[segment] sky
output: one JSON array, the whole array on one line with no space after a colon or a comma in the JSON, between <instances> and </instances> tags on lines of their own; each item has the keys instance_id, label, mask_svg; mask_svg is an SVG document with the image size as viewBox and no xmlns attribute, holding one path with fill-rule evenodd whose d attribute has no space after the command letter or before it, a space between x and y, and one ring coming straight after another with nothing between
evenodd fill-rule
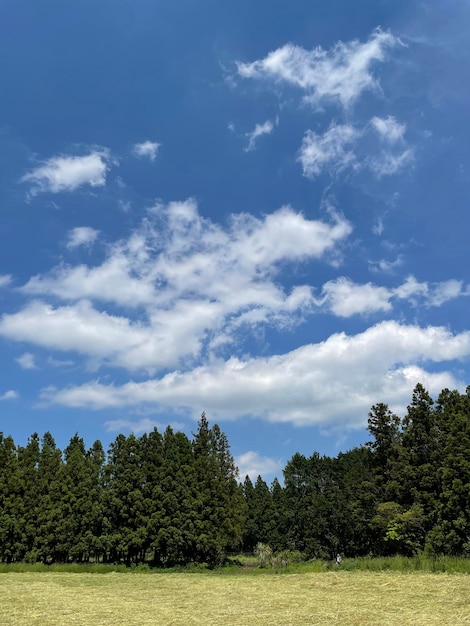
<instances>
[{"instance_id":1,"label":"sky","mask_svg":"<svg viewBox=\"0 0 470 626\"><path fill-rule=\"evenodd\" d=\"M169 425L192 436L202 411L226 433L241 476L280 477L293 453L334 455L367 441L367 411L381 401L402 417L418 381L435 397L446 387L463 391L470 382L469 260L470 100L470 2L466 0L242 0L222 2L218 0L1 0L0 41L0 346L0 429L24 446L32 432L51 432L62 449L77 431L89 447L99 438L106 449L119 433L136 435Z\"/></svg>"}]
</instances>

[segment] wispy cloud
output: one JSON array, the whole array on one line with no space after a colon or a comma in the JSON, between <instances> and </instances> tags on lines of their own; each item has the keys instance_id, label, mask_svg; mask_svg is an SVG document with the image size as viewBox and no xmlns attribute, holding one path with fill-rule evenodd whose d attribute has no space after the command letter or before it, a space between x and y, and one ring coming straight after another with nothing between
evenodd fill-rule
<instances>
[{"instance_id":1,"label":"wispy cloud","mask_svg":"<svg viewBox=\"0 0 470 626\"><path fill-rule=\"evenodd\" d=\"M298 158L302 165L303 175L309 178L317 178L325 169L332 175L337 175L345 169L359 171L369 170L378 178L395 174L414 160L414 150L406 146L404 139L405 126L400 124L393 118L373 118L370 123L360 129L350 124L339 124L332 122L327 130L322 135L309 130L305 133ZM389 144L387 148L375 151L368 146L367 140L370 135L371 129L378 132L382 142ZM400 150L393 149L393 144L400 144Z\"/></svg>"},{"instance_id":2,"label":"wispy cloud","mask_svg":"<svg viewBox=\"0 0 470 626\"><path fill-rule=\"evenodd\" d=\"M402 255L398 255L394 260L390 261L391 260L382 259L378 261L369 261L369 266L372 272L377 272L392 273L398 268L403 265L404 259ZM381 229L380 232L376 232L376 234L383 234Z\"/></svg>"},{"instance_id":3,"label":"wispy cloud","mask_svg":"<svg viewBox=\"0 0 470 626\"><path fill-rule=\"evenodd\" d=\"M260 136L273 133L274 128L274 124L271 120L267 120L262 124L257 124L252 132L246 133L246 137L250 140L245 150L247 151L251 151L255 149L257 140Z\"/></svg>"},{"instance_id":4,"label":"wispy cloud","mask_svg":"<svg viewBox=\"0 0 470 626\"><path fill-rule=\"evenodd\" d=\"M28 352L25 353L14 360L24 369L37 369L37 367L35 363L35 358L33 354Z\"/></svg>"},{"instance_id":5,"label":"wispy cloud","mask_svg":"<svg viewBox=\"0 0 470 626\"><path fill-rule=\"evenodd\" d=\"M405 167L410 165L414 160L414 153L412 149L407 149L397 154L386 151L376 156L369 157L366 162L368 167L373 171L378 178L385 176L389 176L394 174Z\"/></svg>"},{"instance_id":6,"label":"wispy cloud","mask_svg":"<svg viewBox=\"0 0 470 626\"><path fill-rule=\"evenodd\" d=\"M158 151L161 146L160 143L147 140L141 143L137 143L133 146L132 153L135 157L140 158L147 158L151 160L151 161L155 161Z\"/></svg>"},{"instance_id":7,"label":"wispy cloud","mask_svg":"<svg viewBox=\"0 0 470 626\"><path fill-rule=\"evenodd\" d=\"M305 92L305 100L315 106L319 106L325 101L337 102L344 107L350 107L364 90L378 90L379 83L372 73L372 65L385 61L389 49L400 44L399 38L377 28L366 42L355 40L345 43L339 42L329 50L318 47L311 50L288 44L271 52L263 59L250 63L237 63L238 75L245 78L270 80L292 84Z\"/></svg>"},{"instance_id":8,"label":"wispy cloud","mask_svg":"<svg viewBox=\"0 0 470 626\"><path fill-rule=\"evenodd\" d=\"M93 150L89 154L82 156L55 156L45 161L39 166L23 176L21 182L31 183L31 196L41 192L57 193L66 191L70 192L84 185L88 185L92 187L100 187L105 185L107 172L112 164L117 163L111 156L109 150L102 148Z\"/></svg>"},{"instance_id":9,"label":"wispy cloud","mask_svg":"<svg viewBox=\"0 0 470 626\"><path fill-rule=\"evenodd\" d=\"M0 396L0 401L17 399L19 396L18 392L14 390L8 390Z\"/></svg>"},{"instance_id":10,"label":"wispy cloud","mask_svg":"<svg viewBox=\"0 0 470 626\"><path fill-rule=\"evenodd\" d=\"M304 175L310 178L314 178L321 174L322 170L326 168L335 173L340 171L347 167L353 167L356 163L356 157L353 151L347 148L354 143L359 136L359 132L350 125L339 125L332 123L329 129L322 135L318 135L310 130L305 133L300 151L299 160L302 165Z\"/></svg>"},{"instance_id":11,"label":"wispy cloud","mask_svg":"<svg viewBox=\"0 0 470 626\"><path fill-rule=\"evenodd\" d=\"M185 425L179 422L163 423L160 421L154 420L147 418L143 418L136 421L122 419L105 421L104 426L107 432L118 432L127 431L132 432L137 435L150 432L156 428L162 433L169 425L174 431L179 431L183 430Z\"/></svg>"},{"instance_id":12,"label":"wispy cloud","mask_svg":"<svg viewBox=\"0 0 470 626\"><path fill-rule=\"evenodd\" d=\"M89 227L77 227L69 231L68 235L67 248L72 249L76 248L80 246L89 246L93 244L96 240L99 234L99 231L93 228Z\"/></svg>"},{"instance_id":13,"label":"wispy cloud","mask_svg":"<svg viewBox=\"0 0 470 626\"><path fill-rule=\"evenodd\" d=\"M373 117L371 121L371 125L383 140L393 144L402 140L406 130L406 124L400 123L393 116L389 116L386 118Z\"/></svg>"},{"instance_id":14,"label":"wispy cloud","mask_svg":"<svg viewBox=\"0 0 470 626\"><path fill-rule=\"evenodd\" d=\"M0 275L0 288L2 288L6 287L10 285L12 281L12 276L10 275Z\"/></svg>"}]
</instances>

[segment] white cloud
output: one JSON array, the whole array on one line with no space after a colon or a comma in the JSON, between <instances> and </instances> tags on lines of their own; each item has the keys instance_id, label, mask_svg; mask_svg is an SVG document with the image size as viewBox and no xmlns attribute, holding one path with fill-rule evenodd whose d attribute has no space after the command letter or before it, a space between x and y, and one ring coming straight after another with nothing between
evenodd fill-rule
<instances>
[{"instance_id":1,"label":"white cloud","mask_svg":"<svg viewBox=\"0 0 470 626\"><path fill-rule=\"evenodd\" d=\"M71 367L75 365L74 361L69 359L65 360L61 359L57 359L53 357L49 356L47 360L48 364L52 366L53 367L60 368Z\"/></svg>"},{"instance_id":2,"label":"white cloud","mask_svg":"<svg viewBox=\"0 0 470 626\"><path fill-rule=\"evenodd\" d=\"M305 99L315 106L319 106L324 101L336 101L344 107L350 106L364 90L378 90L378 82L372 73L372 66L376 63L386 61L386 51L401 42L390 33L376 29L365 43L354 40L346 43L340 42L328 51L318 47L309 51L294 45L288 44L269 53L264 59L249 63L237 63L238 74L244 78L265 79L288 83L300 88L306 93Z\"/></svg>"},{"instance_id":3,"label":"white cloud","mask_svg":"<svg viewBox=\"0 0 470 626\"><path fill-rule=\"evenodd\" d=\"M57 193L65 191L72 191L83 185L94 187L104 186L106 182L106 176L111 164L115 163L106 148L92 150L89 154L82 156L56 156L45 161L41 165L22 177L21 181L33 184L30 193L34 195L40 192L48 192Z\"/></svg>"},{"instance_id":4,"label":"white cloud","mask_svg":"<svg viewBox=\"0 0 470 626\"><path fill-rule=\"evenodd\" d=\"M386 118L373 117L371 121L372 126L377 132L383 140L392 144L402 140L406 129L406 124L399 123L393 116L390 116Z\"/></svg>"},{"instance_id":5,"label":"white cloud","mask_svg":"<svg viewBox=\"0 0 470 626\"><path fill-rule=\"evenodd\" d=\"M73 249L80 246L89 246L93 244L96 240L98 236L100 231L90 227L76 227L69 231L68 236L67 248Z\"/></svg>"},{"instance_id":6,"label":"white cloud","mask_svg":"<svg viewBox=\"0 0 470 626\"><path fill-rule=\"evenodd\" d=\"M0 288L2 288L6 287L10 285L12 281L12 276L10 275L0 275Z\"/></svg>"},{"instance_id":7,"label":"white cloud","mask_svg":"<svg viewBox=\"0 0 470 626\"><path fill-rule=\"evenodd\" d=\"M390 152L383 152L379 155L370 157L366 160L367 165L375 174L379 178L386 176L393 175L404 167L411 164L414 159L414 153L412 149L407 149L397 155Z\"/></svg>"},{"instance_id":8,"label":"white cloud","mask_svg":"<svg viewBox=\"0 0 470 626\"><path fill-rule=\"evenodd\" d=\"M141 143L136 143L133 147L132 152L135 157L140 158L144 157L148 158L152 161L155 161L157 154L158 150L162 144L148 140Z\"/></svg>"},{"instance_id":9,"label":"white cloud","mask_svg":"<svg viewBox=\"0 0 470 626\"><path fill-rule=\"evenodd\" d=\"M470 295L467 290L465 293L463 290L463 285L462 281L453 279L435 284L430 294L429 301L430 306L439 306L448 301L462 295Z\"/></svg>"},{"instance_id":10,"label":"white cloud","mask_svg":"<svg viewBox=\"0 0 470 626\"><path fill-rule=\"evenodd\" d=\"M380 311L389 311L392 307L390 300L393 294L389 289L368 283L366 284L356 284L344 277L339 278L328 282L323 286L322 293L322 299L320 303L336 316L343 317L349 317L356 314L370 313Z\"/></svg>"},{"instance_id":11,"label":"white cloud","mask_svg":"<svg viewBox=\"0 0 470 626\"><path fill-rule=\"evenodd\" d=\"M439 283L420 282L412 275L407 277L403 283L395 288L388 288L376 285L372 283L358 284L345 277L340 277L323 284L321 295L316 301L316 305L340 317L350 317L357 314L369 314L381 311L386 312L391 310L393 299L406 300L414 306L421 304L425 306L439 306L452 299L465 295L462 282L454 279Z\"/></svg>"},{"instance_id":12,"label":"white cloud","mask_svg":"<svg viewBox=\"0 0 470 626\"><path fill-rule=\"evenodd\" d=\"M404 264L404 259L402 255L398 255L395 260L391 261L386 260L382 259L378 261L369 261L370 270L376 272L393 273L397 267L399 267Z\"/></svg>"},{"instance_id":13,"label":"white cloud","mask_svg":"<svg viewBox=\"0 0 470 626\"><path fill-rule=\"evenodd\" d=\"M246 151L251 151L255 149L256 145L256 140L261 136L267 134L271 134L274 129L274 125L272 121L268 120L262 124L256 124L254 129L252 132L246 133L247 138L248 136L249 142Z\"/></svg>"},{"instance_id":14,"label":"white cloud","mask_svg":"<svg viewBox=\"0 0 470 626\"><path fill-rule=\"evenodd\" d=\"M362 141L370 130L370 125L360 130L349 124L337 124L333 121L328 129L322 135L309 130L305 133L300 150L299 160L302 165L304 177L314 178L320 175L324 169L335 175L348 167L357 171L366 169L370 170L379 178L392 175L396 173L414 160L414 151L410 148L403 149L397 153L393 152L389 149L381 151L377 154L364 155L364 147ZM373 118L371 124L390 145L402 138L404 127L395 122L392 118L383 119ZM379 223L378 229L379 235L382 228Z\"/></svg>"},{"instance_id":15,"label":"white cloud","mask_svg":"<svg viewBox=\"0 0 470 626\"><path fill-rule=\"evenodd\" d=\"M34 300L16 313L4 315L0 320L0 334L19 341L26 341L50 349L73 350L91 359L90 367L104 364L151 371L177 366L204 355L229 342L240 327L253 328L262 323L284 328L297 324L313 305L312 289L307 285L296 285L285 291L276 279L285 263L321 258L334 253L351 231L351 226L341 217L332 215L330 222L309 220L287 206L261 219L247 214L233 215L226 229L200 217L195 201L189 200L156 207L151 216L127 239L110 246L105 260L98 266L59 266L49 274L32 277L21 290L28 295L51 296L67 302L64 306L52 306L49 302ZM93 301L105 302L127 309L120 315L97 309ZM129 309L142 308L138 323L129 317Z\"/></svg>"},{"instance_id":16,"label":"white cloud","mask_svg":"<svg viewBox=\"0 0 470 626\"><path fill-rule=\"evenodd\" d=\"M433 395L443 388L462 388L462 384L449 372L426 371L421 365L464 359L470 357L470 331L454 334L442 327L422 328L387 320L353 337L340 332L320 343L307 345L282 355L245 359L232 358L227 361L219 361L184 372L173 372L161 378L138 383L130 382L121 386L102 384L98 381L63 389L48 388L43 390L42 399L47 402L73 407L85 407L95 409L143 405L164 406L191 411L202 406L217 420L236 419L244 415L255 416L275 422L290 422L297 425L318 424L340 424L351 427L364 426L370 406L379 401L387 402L397 412L404 411L414 385L421 381Z\"/></svg>"},{"instance_id":17,"label":"white cloud","mask_svg":"<svg viewBox=\"0 0 470 626\"><path fill-rule=\"evenodd\" d=\"M129 431L137 435L150 432L155 428L163 433L168 425L175 431L180 431L184 429L184 424L177 422L172 422L169 424L165 424L161 422L147 418L143 418L137 421L135 421L122 419L106 421L104 424L105 428L108 432L116 432Z\"/></svg>"},{"instance_id":18,"label":"white cloud","mask_svg":"<svg viewBox=\"0 0 470 626\"><path fill-rule=\"evenodd\" d=\"M14 360L24 369L36 369L37 367L35 363L35 359L33 354L28 352L25 353Z\"/></svg>"},{"instance_id":19,"label":"white cloud","mask_svg":"<svg viewBox=\"0 0 470 626\"><path fill-rule=\"evenodd\" d=\"M276 474L280 474L284 465L281 461L269 457L263 456L254 451L248 451L234 458L235 463L239 470L239 478L243 481L247 474L253 482L256 480L258 476L270 476Z\"/></svg>"},{"instance_id":20,"label":"white cloud","mask_svg":"<svg viewBox=\"0 0 470 626\"><path fill-rule=\"evenodd\" d=\"M337 125L333 122L329 129L321 136L309 130L305 133L300 151L299 161L301 162L304 176L313 178L321 174L322 170L326 168L335 173L340 171L349 166L354 166L356 159L355 154L346 148L354 143L359 136L359 132L350 125Z\"/></svg>"},{"instance_id":21,"label":"white cloud","mask_svg":"<svg viewBox=\"0 0 470 626\"><path fill-rule=\"evenodd\" d=\"M8 390L0 396L0 401L6 400L17 399L19 396L18 392L14 390Z\"/></svg>"}]
</instances>

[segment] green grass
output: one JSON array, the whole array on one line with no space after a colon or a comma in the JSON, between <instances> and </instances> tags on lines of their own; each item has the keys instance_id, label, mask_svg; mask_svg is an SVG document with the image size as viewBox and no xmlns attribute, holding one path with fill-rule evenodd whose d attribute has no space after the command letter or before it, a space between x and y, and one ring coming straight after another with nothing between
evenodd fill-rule
<instances>
[{"instance_id":1,"label":"green grass","mask_svg":"<svg viewBox=\"0 0 470 626\"><path fill-rule=\"evenodd\" d=\"M418 572L439 573L465 573L470 574L470 558L442 556L433 558L421 555L412 558L399 556L391 557L376 557L344 558L340 567L335 568L333 561L326 561L319 559L306 562L293 563L285 567L279 566L264 568L258 568L256 557L243 555L229 559L227 565L218 569L211 570L204 564L198 565L194 564L167 569L151 568L145 564L129 568L124 565L116 565L99 563L95 564L59 564L47 565L40 563L29 564L25 563L18 563L10 564L0 563L0 573L50 572L67 573L93 573L108 574L113 572L118 573L139 573L143 574L172 573L203 573L213 576L242 576L246 575L251 576L286 574L318 573L328 571L360 571L383 572L391 571L406 573Z\"/></svg>"},{"instance_id":2,"label":"green grass","mask_svg":"<svg viewBox=\"0 0 470 626\"><path fill-rule=\"evenodd\" d=\"M99 575L90 573L38 572L0 574L1 601L0 606L0 625L5 626L88 626L93 623L102 626L167 626L215 625L242 626L360 625L419 626L454 626L470 624L470 578L464 574L433 574L416 571L412 573L357 571L352 572L337 570L319 573L223 576L219 574L194 573L190 575L177 573L110 573Z\"/></svg>"}]
</instances>

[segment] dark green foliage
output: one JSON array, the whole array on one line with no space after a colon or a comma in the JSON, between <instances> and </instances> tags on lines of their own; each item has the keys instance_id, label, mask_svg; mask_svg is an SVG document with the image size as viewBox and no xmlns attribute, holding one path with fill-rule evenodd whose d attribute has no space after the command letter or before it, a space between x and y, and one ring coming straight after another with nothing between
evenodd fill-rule
<instances>
[{"instance_id":1,"label":"dark green foliage","mask_svg":"<svg viewBox=\"0 0 470 626\"><path fill-rule=\"evenodd\" d=\"M155 429L142 437L118 435L106 455L99 440L88 451L77 433L62 453L49 432L41 438L35 432L24 447L15 445L13 439L0 433L0 561L4 563L112 563L135 567L151 565L165 567L204 563L211 567L224 563L225 555L242 550L253 553L257 546L269 546L275 566L286 567L295 555L332 564L337 553L347 556L419 556L423 550L436 560L442 555L470 555L470 387L465 394L444 389L435 404L422 385L417 385L403 421L393 414L385 403L373 405L367 419L372 441L334 457L295 454L284 469L284 487L275 479L270 488L260 475L254 483L248 477L240 484L227 438L217 425L211 427L203 413L192 440L168 427L163 435Z\"/></svg>"}]
</instances>

